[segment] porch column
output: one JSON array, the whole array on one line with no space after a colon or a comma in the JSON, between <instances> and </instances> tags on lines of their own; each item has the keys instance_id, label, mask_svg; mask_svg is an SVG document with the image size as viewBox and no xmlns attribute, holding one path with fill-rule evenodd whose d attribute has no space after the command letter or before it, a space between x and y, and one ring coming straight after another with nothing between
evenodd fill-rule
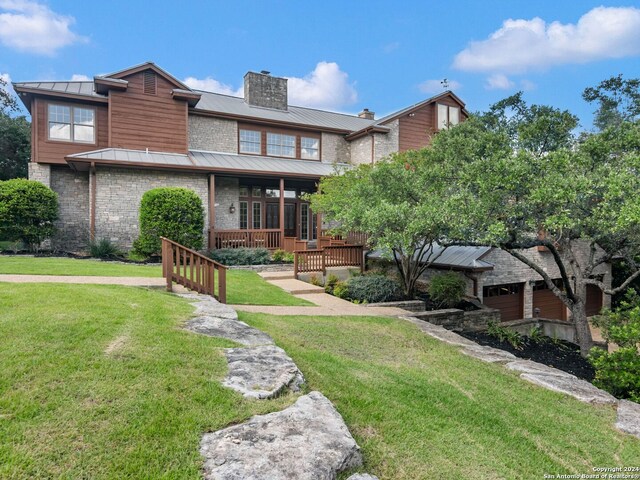
<instances>
[{"instance_id":1,"label":"porch column","mask_svg":"<svg viewBox=\"0 0 640 480\"><path fill-rule=\"evenodd\" d=\"M214 232L215 226L215 175L211 174L209 177L209 222L208 247L210 250L215 248L215 236Z\"/></svg>"},{"instance_id":2,"label":"porch column","mask_svg":"<svg viewBox=\"0 0 640 480\"><path fill-rule=\"evenodd\" d=\"M280 183L279 187L280 189L279 216L280 238L280 248L284 248L284 234L285 224L284 213L285 209L284 204L284 178L280 178Z\"/></svg>"}]
</instances>

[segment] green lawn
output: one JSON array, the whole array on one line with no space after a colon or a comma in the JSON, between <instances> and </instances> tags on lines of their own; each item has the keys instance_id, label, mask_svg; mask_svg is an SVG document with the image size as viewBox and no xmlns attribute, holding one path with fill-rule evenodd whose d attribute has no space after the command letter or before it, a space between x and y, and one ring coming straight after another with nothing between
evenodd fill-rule
<instances>
[{"instance_id":1,"label":"green lawn","mask_svg":"<svg viewBox=\"0 0 640 480\"><path fill-rule=\"evenodd\" d=\"M120 277L124 276L139 277L161 277L162 273L160 265L141 265L86 259L80 259L48 257L14 256L0 256L0 274L64 275L79 276L101 276ZM245 270L227 270L227 304L251 304L260 305L309 306L314 304L293 296L264 280L256 272Z\"/></svg>"},{"instance_id":2,"label":"green lawn","mask_svg":"<svg viewBox=\"0 0 640 480\"><path fill-rule=\"evenodd\" d=\"M366 470L384 479L525 479L542 478L546 474L592 474L592 467L637 465L640 455L640 440L614 430L615 411L612 407L592 406L529 384L501 366L486 364L463 355L456 349L428 337L411 324L396 319L352 317L277 317L258 314L240 313L240 319L271 334L295 361L304 373L310 389L321 391L334 402L363 450Z\"/></svg>"},{"instance_id":3,"label":"green lawn","mask_svg":"<svg viewBox=\"0 0 640 480\"><path fill-rule=\"evenodd\" d=\"M49 284L2 284L0 288L0 444L0 478L135 478L200 479L202 462L199 453L199 441L202 433L242 421L252 415L281 409L293 401L291 396L271 401L247 401L219 383L226 373L226 363L219 347L234 346L231 342L191 333L177 328L194 308L183 300L158 291L122 287Z\"/></svg>"}]
</instances>

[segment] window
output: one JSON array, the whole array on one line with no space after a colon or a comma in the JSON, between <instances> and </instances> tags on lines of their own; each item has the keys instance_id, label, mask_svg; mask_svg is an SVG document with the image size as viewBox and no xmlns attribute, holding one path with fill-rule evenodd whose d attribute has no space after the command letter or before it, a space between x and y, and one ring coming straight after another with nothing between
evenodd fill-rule
<instances>
[{"instance_id":1,"label":"window","mask_svg":"<svg viewBox=\"0 0 640 480\"><path fill-rule=\"evenodd\" d=\"M252 190L252 197L261 197L262 193L262 191L261 187L253 187Z\"/></svg>"},{"instance_id":2,"label":"window","mask_svg":"<svg viewBox=\"0 0 640 480\"><path fill-rule=\"evenodd\" d=\"M270 155L288 157L294 158L296 155L296 150L295 145L296 137L292 135L279 134L273 133L267 133L267 154Z\"/></svg>"},{"instance_id":3,"label":"window","mask_svg":"<svg viewBox=\"0 0 640 480\"><path fill-rule=\"evenodd\" d=\"M240 201L239 204L240 209L239 212L239 225L240 229L247 229L248 227L248 202L244 201Z\"/></svg>"},{"instance_id":4,"label":"window","mask_svg":"<svg viewBox=\"0 0 640 480\"><path fill-rule=\"evenodd\" d=\"M319 139L315 138L307 137L301 137L301 158L306 159L311 159L315 160L319 159Z\"/></svg>"},{"instance_id":5,"label":"window","mask_svg":"<svg viewBox=\"0 0 640 480\"><path fill-rule=\"evenodd\" d=\"M309 240L309 205L305 203L300 203L300 238L303 240Z\"/></svg>"},{"instance_id":6,"label":"window","mask_svg":"<svg viewBox=\"0 0 640 480\"><path fill-rule=\"evenodd\" d=\"M94 143L95 137L95 110L91 108L84 108L61 105L49 104L48 109L49 139L54 140L67 141L83 143Z\"/></svg>"},{"instance_id":7,"label":"window","mask_svg":"<svg viewBox=\"0 0 640 480\"><path fill-rule=\"evenodd\" d=\"M240 186L239 189L239 196L242 197L248 197L249 195L249 187L247 186Z\"/></svg>"},{"instance_id":8,"label":"window","mask_svg":"<svg viewBox=\"0 0 640 480\"><path fill-rule=\"evenodd\" d=\"M253 229L261 229L262 222L261 221L262 216L261 218L262 203L260 202L253 202L252 207L252 221Z\"/></svg>"},{"instance_id":9,"label":"window","mask_svg":"<svg viewBox=\"0 0 640 480\"><path fill-rule=\"evenodd\" d=\"M252 130L240 130L240 142L239 149L241 153L248 153L261 154L261 132Z\"/></svg>"},{"instance_id":10,"label":"window","mask_svg":"<svg viewBox=\"0 0 640 480\"><path fill-rule=\"evenodd\" d=\"M487 286L483 287L483 297L492 297L518 294L520 291L520 284L507 284L505 285L491 286Z\"/></svg>"},{"instance_id":11,"label":"window","mask_svg":"<svg viewBox=\"0 0 640 480\"><path fill-rule=\"evenodd\" d=\"M280 197L280 193L279 189L269 188L268 187L265 191L265 196L268 198L278 198ZM297 198L296 194L296 190L284 190L284 198Z\"/></svg>"},{"instance_id":12,"label":"window","mask_svg":"<svg viewBox=\"0 0 640 480\"><path fill-rule=\"evenodd\" d=\"M451 126L459 124L460 120L460 111L459 107L448 106L441 104L437 104L438 120L438 129L442 130L447 129Z\"/></svg>"}]
</instances>

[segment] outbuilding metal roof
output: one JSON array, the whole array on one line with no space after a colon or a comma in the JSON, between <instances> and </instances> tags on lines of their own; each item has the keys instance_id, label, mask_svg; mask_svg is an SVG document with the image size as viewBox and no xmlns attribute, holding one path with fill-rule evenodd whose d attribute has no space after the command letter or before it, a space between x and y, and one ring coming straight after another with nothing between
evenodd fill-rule
<instances>
[{"instance_id":1,"label":"outbuilding metal roof","mask_svg":"<svg viewBox=\"0 0 640 480\"><path fill-rule=\"evenodd\" d=\"M423 261L427 262L432 258L437 257L433 264L434 267L467 270L492 270L494 265L481 259L492 250L492 247L484 246L452 246L445 248L437 244L430 253L423 254ZM370 257L377 258L384 258L384 252L381 250L377 250L369 254Z\"/></svg>"},{"instance_id":2,"label":"outbuilding metal roof","mask_svg":"<svg viewBox=\"0 0 640 480\"><path fill-rule=\"evenodd\" d=\"M290 105L287 110L281 110L252 106L246 103L243 98L202 91L193 90L202 94L200 101L196 105L195 110L256 118L267 120L310 126L342 130L351 132L359 130L372 124L376 121L362 118L356 116Z\"/></svg>"},{"instance_id":3,"label":"outbuilding metal roof","mask_svg":"<svg viewBox=\"0 0 640 480\"><path fill-rule=\"evenodd\" d=\"M110 148L91 151L66 156L68 163L89 162L123 165L188 169L203 171L233 173L248 173L264 175L284 175L314 177L318 178L350 168L348 164L332 164L315 161L308 161L274 157L253 156L194 150L187 155L182 154Z\"/></svg>"}]
</instances>

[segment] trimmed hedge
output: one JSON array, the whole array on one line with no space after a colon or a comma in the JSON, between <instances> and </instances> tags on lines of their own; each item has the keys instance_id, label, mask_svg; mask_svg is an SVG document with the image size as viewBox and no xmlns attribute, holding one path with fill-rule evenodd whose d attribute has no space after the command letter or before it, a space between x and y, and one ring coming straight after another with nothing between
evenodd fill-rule
<instances>
[{"instance_id":1,"label":"trimmed hedge","mask_svg":"<svg viewBox=\"0 0 640 480\"><path fill-rule=\"evenodd\" d=\"M261 265L270 263L270 254L268 250L263 248L228 248L224 249L220 249L209 251L209 257L217 262L227 266L242 265Z\"/></svg>"},{"instance_id":2,"label":"trimmed hedge","mask_svg":"<svg viewBox=\"0 0 640 480\"><path fill-rule=\"evenodd\" d=\"M428 293L431 300L438 306L443 307L451 308L460 303L465 294L466 288L466 282L461 276L453 272L447 272L433 277L430 282L428 289Z\"/></svg>"},{"instance_id":3,"label":"trimmed hedge","mask_svg":"<svg viewBox=\"0 0 640 480\"><path fill-rule=\"evenodd\" d=\"M361 302L374 303L401 300L402 294L398 284L393 280L387 277L380 275L365 275L351 278L346 283L346 295L349 299Z\"/></svg>"},{"instance_id":4,"label":"trimmed hedge","mask_svg":"<svg viewBox=\"0 0 640 480\"><path fill-rule=\"evenodd\" d=\"M0 181L0 239L11 241L21 241L33 250L37 250L40 244L55 233L54 221L58 218L58 195L48 187L38 181L23 179L13 179L6 181Z\"/></svg>"},{"instance_id":5,"label":"trimmed hedge","mask_svg":"<svg viewBox=\"0 0 640 480\"><path fill-rule=\"evenodd\" d=\"M135 252L145 256L158 255L161 250L161 242L160 237L165 237L194 250L200 250L203 246L204 212L201 200L195 192L185 188L167 187L148 190L142 197L139 216L140 228L140 235L133 246Z\"/></svg>"}]
</instances>

